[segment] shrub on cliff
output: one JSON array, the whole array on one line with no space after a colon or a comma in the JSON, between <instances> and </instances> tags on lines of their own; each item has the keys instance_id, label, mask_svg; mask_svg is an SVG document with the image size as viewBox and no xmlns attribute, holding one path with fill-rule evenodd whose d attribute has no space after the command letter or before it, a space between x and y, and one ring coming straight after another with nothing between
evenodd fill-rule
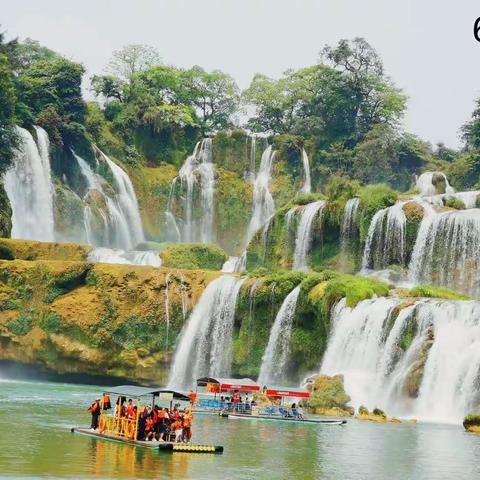
<instances>
[{"instance_id":1,"label":"shrub on cliff","mask_svg":"<svg viewBox=\"0 0 480 480\"><path fill-rule=\"evenodd\" d=\"M223 264L228 258L225 252L219 247L213 244L206 244L194 243L188 244L173 244L164 249L161 253L162 263L164 267L191 269L220 270Z\"/></svg>"}]
</instances>

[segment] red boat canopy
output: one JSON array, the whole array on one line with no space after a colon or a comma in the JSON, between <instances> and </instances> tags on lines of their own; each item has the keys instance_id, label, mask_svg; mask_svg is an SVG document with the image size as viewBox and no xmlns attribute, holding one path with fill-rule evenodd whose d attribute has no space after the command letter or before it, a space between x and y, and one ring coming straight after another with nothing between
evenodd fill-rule
<instances>
[{"instance_id":1,"label":"red boat canopy","mask_svg":"<svg viewBox=\"0 0 480 480\"><path fill-rule=\"evenodd\" d=\"M295 390L291 388L283 388L279 387L277 388L267 388L265 392L266 396L277 397L287 397L306 398L310 398L310 393L305 390Z\"/></svg>"},{"instance_id":2,"label":"red boat canopy","mask_svg":"<svg viewBox=\"0 0 480 480\"><path fill-rule=\"evenodd\" d=\"M259 384L248 378L239 379L223 378L202 377L202 378L197 379L197 386L202 386L213 385L217 387L218 391L236 391L234 390L252 392L260 391L261 388Z\"/></svg>"}]
</instances>

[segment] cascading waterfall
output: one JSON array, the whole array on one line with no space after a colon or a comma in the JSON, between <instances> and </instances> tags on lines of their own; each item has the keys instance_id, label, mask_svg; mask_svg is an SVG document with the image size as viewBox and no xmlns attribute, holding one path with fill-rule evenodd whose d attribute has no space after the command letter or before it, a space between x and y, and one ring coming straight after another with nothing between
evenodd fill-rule
<instances>
[{"instance_id":1,"label":"cascading waterfall","mask_svg":"<svg viewBox=\"0 0 480 480\"><path fill-rule=\"evenodd\" d=\"M403 208L404 202L400 202L392 206L385 208L376 212L371 221L368 232L365 246L362 266L362 270L373 269L377 270L393 264L404 265L406 260L406 218Z\"/></svg>"},{"instance_id":2,"label":"cascading waterfall","mask_svg":"<svg viewBox=\"0 0 480 480\"><path fill-rule=\"evenodd\" d=\"M309 159L307 153L305 149L302 149L302 157L304 176L304 181L301 190L302 193L311 193L311 181L310 166Z\"/></svg>"},{"instance_id":3,"label":"cascading waterfall","mask_svg":"<svg viewBox=\"0 0 480 480\"><path fill-rule=\"evenodd\" d=\"M248 165L246 174L245 178L252 182L256 181L255 180L256 174L256 134L251 134L247 136L247 147L248 145L248 140L250 140L250 146L248 160Z\"/></svg>"},{"instance_id":4,"label":"cascading waterfall","mask_svg":"<svg viewBox=\"0 0 480 480\"><path fill-rule=\"evenodd\" d=\"M443 181L445 185L445 194L454 194L454 189L450 185L446 176L443 172L424 172L417 178L416 183L416 188L420 191L420 195L434 195L438 192L434 183L434 176L440 177Z\"/></svg>"},{"instance_id":5,"label":"cascading waterfall","mask_svg":"<svg viewBox=\"0 0 480 480\"><path fill-rule=\"evenodd\" d=\"M166 277L165 282L165 315L166 329L166 333L165 348L168 349L169 342L170 320L170 281L172 276L171 272L169 272Z\"/></svg>"},{"instance_id":6,"label":"cascading waterfall","mask_svg":"<svg viewBox=\"0 0 480 480\"><path fill-rule=\"evenodd\" d=\"M480 215L480 209L465 210L445 212L426 216L421 223L413 251L409 269L409 277L416 283L430 283L460 290L476 297L480 297L480 284L479 280L480 270Z\"/></svg>"},{"instance_id":7,"label":"cascading waterfall","mask_svg":"<svg viewBox=\"0 0 480 480\"><path fill-rule=\"evenodd\" d=\"M51 176L49 153L49 141L47 133L41 127L35 127L38 143L38 147L30 133L25 129L17 127L16 130L20 140L19 149L15 151L15 157L13 165L4 175L4 183L6 192L12 208L12 238L26 239L42 241L54 241L53 186Z\"/></svg>"},{"instance_id":8,"label":"cascading waterfall","mask_svg":"<svg viewBox=\"0 0 480 480\"><path fill-rule=\"evenodd\" d=\"M360 200L357 196L348 200L345 205L343 219L341 229L341 240L348 242L355 234L357 230L357 214L360 203Z\"/></svg>"},{"instance_id":9,"label":"cascading waterfall","mask_svg":"<svg viewBox=\"0 0 480 480\"><path fill-rule=\"evenodd\" d=\"M173 180L166 215L166 223L177 232L181 232L180 239L184 242L196 242L211 243L215 241L213 229L214 209L215 169L212 160L212 138L206 138L197 143L192 154L186 159L179 172L179 176ZM184 216L180 229L178 225L172 210L178 182L180 182L180 188L185 191L184 204ZM195 188L198 183L200 189L201 215L199 219L194 219L194 200Z\"/></svg>"},{"instance_id":10,"label":"cascading waterfall","mask_svg":"<svg viewBox=\"0 0 480 480\"><path fill-rule=\"evenodd\" d=\"M273 162L275 157L275 152L270 145L264 151L262 155L259 171L254 184L253 201L252 216L248 227L247 240L246 244L248 244L255 234L267 221L275 213L275 206L273 198L270 191L271 174Z\"/></svg>"},{"instance_id":11,"label":"cascading waterfall","mask_svg":"<svg viewBox=\"0 0 480 480\"><path fill-rule=\"evenodd\" d=\"M296 233L295 246L292 270L299 271L308 271L308 256L312 241L314 220L321 214L326 202L321 200L306 205L300 209L301 214Z\"/></svg>"},{"instance_id":12,"label":"cascading waterfall","mask_svg":"<svg viewBox=\"0 0 480 480\"><path fill-rule=\"evenodd\" d=\"M464 415L478 407L480 398L480 303L472 301L454 301L421 299L406 307L402 298L378 298L360 302L353 310L347 307L343 298L332 310L332 331L320 371L326 375L344 374L345 388L352 399L352 406L357 407L363 404L369 408L378 407L393 415L444 421L461 421Z\"/></svg>"},{"instance_id":13,"label":"cascading waterfall","mask_svg":"<svg viewBox=\"0 0 480 480\"><path fill-rule=\"evenodd\" d=\"M96 247L88 254L87 259L92 262L97 263L123 264L142 265L146 265L156 267L160 267L162 262L158 252L152 251L137 251L133 250L127 251L120 249L114 249L102 247Z\"/></svg>"},{"instance_id":14,"label":"cascading waterfall","mask_svg":"<svg viewBox=\"0 0 480 480\"><path fill-rule=\"evenodd\" d=\"M225 274L211 282L203 292L198 302L195 306L180 335L172 364L168 383L171 388L189 388L194 385L195 380L202 376L229 376L231 366L231 346L236 304L239 291L244 279L239 279Z\"/></svg>"},{"instance_id":15,"label":"cascading waterfall","mask_svg":"<svg viewBox=\"0 0 480 480\"><path fill-rule=\"evenodd\" d=\"M280 384L286 380L288 376L287 368L290 355L290 339L293 325L293 321L298 298L300 291L300 286L298 286L287 295L282 304L271 329L269 339L262 361L258 382L262 385Z\"/></svg>"},{"instance_id":16,"label":"cascading waterfall","mask_svg":"<svg viewBox=\"0 0 480 480\"><path fill-rule=\"evenodd\" d=\"M104 179L95 173L90 166L84 159L73 152L73 154L77 161L81 172L87 183L87 192L84 197L84 219L88 244L108 246L129 250L144 240L137 200L130 180L123 170L102 154L112 173L117 184L118 191L113 198L106 194L102 183ZM99 212L102 218L103 228L101 232L97 231L95 220L89 200L95 191L105 200L106 212L99 208Z\"/></svg>"},{"instance_id":17,"label":"cascading waterfall","mask_svg":"<svg viewBox=\"0 0 480 480\"><path fill-rule=\"evenodd\" d=\"M109 167L113 175L117 187L117 191L116 199L120 210L123 214L127 223L130 235L130 245L126 248L132 248L145 241L138 203L133 185L129 177L125 171L99 150L99 152L105 160Z\"/></svg>"}]
</instances>

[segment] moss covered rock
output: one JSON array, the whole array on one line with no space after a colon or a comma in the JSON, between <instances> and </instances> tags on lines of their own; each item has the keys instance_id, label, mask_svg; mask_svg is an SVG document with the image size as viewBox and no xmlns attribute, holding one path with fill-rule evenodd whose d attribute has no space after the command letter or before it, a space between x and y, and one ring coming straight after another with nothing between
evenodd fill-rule
<instances>
[{"instance_id":1,"label":"moss covered rock","mask_svg":"<svg viewBox=\"0 0 480 480\"><path fill-rule=\"evenodd\" d=\"M476 413L471 413L464 418L463 423L465 430L469 432L480 433L480 414Z\"/></svg>"},{"instance_id":2,"label":"moss covered rock","mask_svg":"<svg viewBox=\"0 0 480 480\"><path fill-rule=\"evenodd\" d=\"M167 267L185 269L221 270L223 264L228 258L225 252L219 246L212 244L202 244L196 243L188 244L172 244L162 250L160 254L162 261L162 266Z\"/></svg>"},{"instance_id":3,"label":"moss covered rock","mask_svg":"<svg viewBox=\"0 0 480 480\"><path fill-rule=\"evenodd\" d=\"M14 259L29 260L48 260L71 261L83 261L87 259L88 253L94 248L89 245L85 245L73 243L41 242L29 240L23 240L3 238L0 241L0 246L5 253L1 258L8 260ZM9 252L9 258L4 257L7 251Z\"/></svg>"},{"instance_id":4,"label":"moss covered rock","mask_svg":"<svg viewBox=\"0 0 480 480\"><path fill-rule=\"evenodd\" d=\"M216 277L218 273L202 271L171 271L167 269L124 265L89 264L85 262L0 260L0 360L10 360L38 365L58 373L80 373L116 376L142 381L165 383L175 341L185 320L182 306L185 301L190 311L208 283ZM165 302L167 274L169 285L169 302ZM167 336L166 307L168 306L169 330Z\"/></svg>"},{"instance_id":5,"label":"moss covered rock","mask_svg":"<svg viewBox=\"0 0 480 480\"><path fill-rule=\"evenodd\" d=\"M344 380L342 375L336 375L332 377L324 375L317 375L307 380L307 388L311 394L307 405L314 413L324 413L327 409L331 409L335 408L349 415L350 410L348 409L347 404L351 400L349 396L345 391L344 386Z\"/></svg>"},{"instance_id":6,"label":"moss covered rock","mask_svg":"<svg viewBox=\"0 0 480 480\"><path fill-rule=\"evenodd\" d=\"M453 291L449 289L442 287L438 287L426 285L420 285L413 288L409 291L409 295L413 297L419 297L436 298L448 300L469 300L472 298L462 293Z\"/></svg>"}]
</instances>

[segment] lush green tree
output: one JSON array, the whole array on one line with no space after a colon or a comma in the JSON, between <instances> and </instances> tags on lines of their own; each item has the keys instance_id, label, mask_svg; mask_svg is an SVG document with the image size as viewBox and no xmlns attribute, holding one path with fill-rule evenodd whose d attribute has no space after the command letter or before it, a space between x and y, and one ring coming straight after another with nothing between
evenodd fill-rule
<instances>
[{"instance_id":1,"label":"lush green tree","mask_svg":"<svg viewBox=\"0 0 480 480\"><path fill-rule=\"evenodd\" d=\"M94 75L91 79L91 83L92 89L96 96L103 96L107 101L111 99L117 100L121 102L123 101L123 82L118 78L112 75Z\"/></svg>"},{"instance_id":2,"label":"lush green tree","mask_svg":"<svg viewBox=\"0 0 480 480\"><path fill-rule=\"evenodd\" d=\"M15 121L15 109L16 99L13 80L12 73L8 57L4 54L0 54L0 173L3 173L11 163L13 156L13 149L16 138L14 129Z\"/></svg>"},{"instance_id":3,"label":"lush green tree","mask_svg":"<svg viewBox=\"0 0 480 480\"><path fill-rule=\"evenodd\" d=\"M160 63L160 57L158 51L153 47L147 45L137 44L131 44L123 47L122 49L114 51L108 66L108 70L115 76L126 82L132 83L136 74L145 70L152 66Z\"/></svg>"},{"instance_id":4,"label":"lush green tree","mask_svg":"<svg viewBox=\"0 0 480 480\"><path fill-rule=\"evenodd\" d=\"M187 92L186 103L194 106L204 128L215 130L228 127L232 125L232 117L238 108L239 100L239 89L232 77L218 70L207 72L200 67L196 66L191 69L186 71L181 74L181 79L186 85Z\"/></svg>"},{"instance_id":5,"label":"lush green tree","mask_svg":"<svg viewBox=\"0 0 480 480\"><path fill-rule=\"evenodd\" d=\"M477 99L474 110L471 117L471 120L464 124L461 129L462 135L465 145L468 150L480 150L480 99Z\"/></svg>"},{"instance_id":6,"label":"lush green tree","mask_svg":"<svg viewBox=\"0 0 480 480\"><path fill-rule=\"evenodd\" d=\"M19 100L29 108L36 123L44 127L56 143L60 145L66 139L67 143L75 141L81 133L85 118L86 108L81 91L81 81L84 70L83 66L63 58L56 58L50 59L42 59L35 62L17 78L17 89Z\"/></svg>"}]
</instances>

